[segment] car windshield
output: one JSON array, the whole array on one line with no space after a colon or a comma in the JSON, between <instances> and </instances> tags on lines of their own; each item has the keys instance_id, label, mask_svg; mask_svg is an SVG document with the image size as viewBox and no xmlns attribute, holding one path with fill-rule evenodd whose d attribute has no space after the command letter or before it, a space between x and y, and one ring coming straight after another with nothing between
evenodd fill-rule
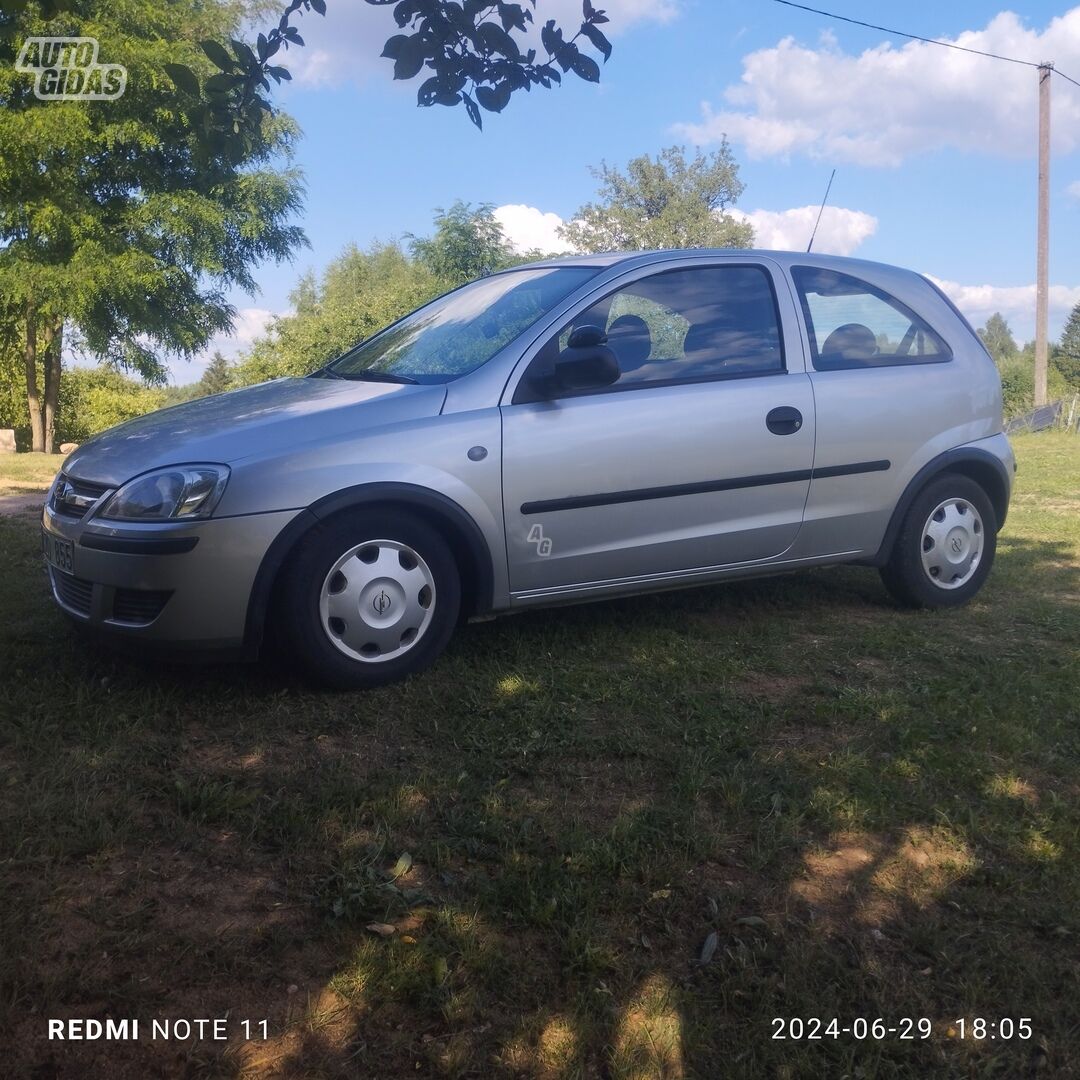
<instances>
[{"instance_id":1,"label":"car windshield","mask_svg":"<svg viewBox=\"0 0 1080 1080\"><path fill-rule=\"evenodd\" d=\"M597 268L576 266L503 272L472 283L436 299L344 354L320 373L330 377L428 383L447 382L477 369L597 272Z\"/></svg>"}]
</instances>

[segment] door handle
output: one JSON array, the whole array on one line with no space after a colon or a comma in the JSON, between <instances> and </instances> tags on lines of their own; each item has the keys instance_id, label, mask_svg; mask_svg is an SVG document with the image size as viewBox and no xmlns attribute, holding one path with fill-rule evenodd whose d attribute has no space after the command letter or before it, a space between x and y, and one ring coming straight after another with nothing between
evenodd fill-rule
<instances>
[{"instance_id":1,"label":"door handle","mask_svg":"<svg viewBox=\"0 0 1080 1080\"><path fill-rule=\"evenodd\" d=\"M802 414L798 409L788 406L773 408L766 416L766 425L770 432L777 435L792 435L801 429L803 420Z\"/></svg>"}]
</instances>

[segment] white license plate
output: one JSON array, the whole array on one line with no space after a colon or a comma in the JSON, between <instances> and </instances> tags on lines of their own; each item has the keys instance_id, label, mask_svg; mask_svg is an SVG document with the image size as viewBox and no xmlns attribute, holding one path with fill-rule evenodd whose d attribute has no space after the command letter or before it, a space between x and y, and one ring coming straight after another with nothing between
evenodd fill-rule
<instances>
[{"instance_id":1,"label":"white license plate","mask_svg":"<svg viewBox=\"0 0 1080 1080\"><path fill-rule=\"evenodd\" d=\"M73 573L73 542L53 535L42 529L42 549L47 562L56 569L69 574Z\"/></svg>"}]
</instances>

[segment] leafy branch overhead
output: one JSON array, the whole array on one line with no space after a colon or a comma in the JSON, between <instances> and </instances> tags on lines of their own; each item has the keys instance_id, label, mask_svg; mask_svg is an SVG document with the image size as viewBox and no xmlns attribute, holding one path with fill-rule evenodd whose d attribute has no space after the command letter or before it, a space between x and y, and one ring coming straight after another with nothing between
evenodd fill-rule
<instances>
[{"instance_id":1,"label":"leafy branch overhead","mask_svg":"<svg viewBox=\"0 0 1080 1080\"><path fill-rule=\"evenodd\" d=\"M534 16L531 8L522 4L468 0L463 3L447 3L436 0L402 0L395 5L394 18L400 28L412 31L390 37L381 55L394 60L394 79L412 80L426 70L430 73L418 90L419 106L463 104L474 125L482 127L481 109L501 113L516 90L530 90L536 84L548 89L561 82L562 74L571 72L586 81L599 82L600 68L596 61L581 51L578 43L583 37L608 60L612 47L599 27L609 19L588 0L583 2L583 20L577 33L569 41L553 19L546 22L540 32L540 43L545 55L541 60L535 48L522 49L514 35L528 35ZM367 0L373 4L389 4L393 0Z\"/></svg>"},{"instance_id":2,"label":"leafy branch overhead","mask_svg":"<svg viewBox=\"0 0 1080 1080\"><path fill-rule=\"evenodd\" d=\"M592 83L600 81L600 66L581 46L590 45L607 61L613 49L599 26L609 21L605 13L584 0L582 24L572 38L551 18L539 30L539 50L535 46L534 16L537 0L513 4L495 0L365 0L374 7L393 7L393 18L402 32L387 39L381 55L393 61L394 79L407 80L426 75L417 92L418 105L463 106L472 122L482 129L482 110L501 113L516 91L559 85L567 72ZM205 124L208 135L237 136L259 128L263 115L272 109L267 97L272 85L291 78L287 68L276 61L282 51L305 43L291 19L299 12L326 13L326 0L290 0L277 25L252 45L233 39L231 49L212 39L201 43L204 53L218 71L201 83L195 70L179 63L166 66L179 91L205 100Z\"/></svg>"}]
</instances>

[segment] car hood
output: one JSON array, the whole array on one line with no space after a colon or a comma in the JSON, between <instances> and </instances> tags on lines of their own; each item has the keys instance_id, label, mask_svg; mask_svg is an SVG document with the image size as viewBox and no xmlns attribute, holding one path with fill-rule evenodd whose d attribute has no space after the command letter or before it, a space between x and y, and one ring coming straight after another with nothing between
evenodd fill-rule
<instances>
[{"instance_id":1,"label":"car hood","mask_svg":"<svg viewBox=\"0 0 1080 1080\"><path fill-rule=\"evenodd\" d=\"M443 385L417 385L288 377L170 407L120 424L82 444L65 462L64 472L71 477L113 486L154 468L183 463L204 462L231 463L250 456L290 448L316 440L354 437L373 427L439 414L447 394Z\"/></svg>"}]
</instances>

